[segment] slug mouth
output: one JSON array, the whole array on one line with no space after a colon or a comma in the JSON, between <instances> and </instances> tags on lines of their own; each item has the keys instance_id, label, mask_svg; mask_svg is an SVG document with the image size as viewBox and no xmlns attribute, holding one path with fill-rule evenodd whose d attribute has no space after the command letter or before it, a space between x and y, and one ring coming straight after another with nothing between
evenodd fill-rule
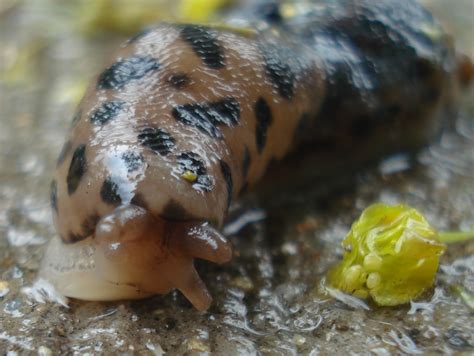
<instances>
[{"instance_id":1,"label":"slug mouth","mask_svg":"<svg viewBox=\"0 0 474 356\"><path fill-rule=\"evenodd\" d=\"M95 238L95 262L96 272L105 280L116 285L133 287L143 295L164 294L175 288L182 292L187 299L199 310L205 310L210 306L212 299L205 285L199 276L194 266L194 258L202 259L221 264L229 261L233 255L230 245L226 240L212 225L204 221L169 221L153 216L145 209L131 205L119 207L111 214L103 218L96 227Z\"/></svg>"}]
</instances>

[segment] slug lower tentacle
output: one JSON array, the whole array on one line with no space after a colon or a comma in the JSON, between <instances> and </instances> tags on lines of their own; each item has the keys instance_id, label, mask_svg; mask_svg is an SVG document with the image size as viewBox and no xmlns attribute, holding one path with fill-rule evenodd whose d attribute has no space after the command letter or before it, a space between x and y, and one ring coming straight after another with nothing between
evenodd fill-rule
<instances>
[{"instance_id":1,"label":"slug lower tentacle","mask_svg":"<svg viewBox=\"0 0 474 356\"><path fill-rule=\"evenodd\" d=\"M184 24L163 24L134 36L122 47L90 86L74 118L69 135L59 157L55 176L51 186L51 200L58 237L53 238L45 256L41 273L55 284L65 295L82 299L103 300L144 297L177 288L201 311L209 306L211 297L193 266L194 257L222 264L231 258L230 246L219 232L231 201L261 178L270 162L279 160L304 145L337 163L348 157L370 159L379 154L418 148L437 135L447 114L452 111L458 71L450 38L426 10L411 0L401 2L340 0L328 2L304 1L298 7L291 1L284 7L293 6L293 11L279 12L280 6L276 1L273 11L246 17L246 28Z\"/></svg>"}]
</instances>

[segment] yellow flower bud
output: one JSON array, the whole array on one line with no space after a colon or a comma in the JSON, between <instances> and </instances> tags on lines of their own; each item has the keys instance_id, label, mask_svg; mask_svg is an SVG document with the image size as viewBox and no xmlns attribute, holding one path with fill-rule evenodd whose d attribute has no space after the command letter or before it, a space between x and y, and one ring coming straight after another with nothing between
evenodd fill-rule
<instances>
[{"instance_id":1,"label":"yellow flower bud","mask_svg":"<svg viewBox=\"0 0 474 356\"><path fill-rule=\"evenodd\" d=\"M374 204L366 209L352 227L342 244L345 252L342 261L328 272L328 281L330 286L357 296L363 296L366 292L378 305L396 305L406 303L418 297L426 290L432 286L439 264L439 258L446 246L438 241L438 234L418 211L410 207L403 205L390 206L382 204Z\"/></svg>"}]
</instances>

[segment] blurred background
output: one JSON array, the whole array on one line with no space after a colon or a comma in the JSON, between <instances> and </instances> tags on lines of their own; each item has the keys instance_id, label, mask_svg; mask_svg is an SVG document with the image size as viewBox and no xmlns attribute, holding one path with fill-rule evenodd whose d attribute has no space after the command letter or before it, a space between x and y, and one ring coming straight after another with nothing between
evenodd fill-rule
<instances>
[{"instance_id":1,"label":"blurred background","mask_svg":"<svg viewBox=\"0 0 474 356\"><path fill-rule=\"evenodd\" d=\"M114 48L138 30L163 19L189 22L218 21L220 12L236 5L236 0L0 0L0 352L34 351L47 356L60 352L75 353L118 351L161 355L163 350L174 354L215 352L221 354L318 354L355 352L385 355L393 352L416 353L430 352L451 354L472 351L474 328L469 310L449 290L449 285L457 283L474 292L474 245L468 243L452 247L444 257L441 277L433 295L427 297L427 303L394 310L375 310L371 314L311 294L325 270L342 253L339 244L354 217L371 202L407 202L423 211L438 229L471 229L474 225L474 128L472 94L462 100L456 131L444 134L440 141L422 152L410 170L389 162L364 172L357 179L357 187L326 200L309 202L302 191L296 207L270 212L267 221L252 225L231 240L238 252L229 267L202 266L216 303L205 316L197 313L176 293L142 302L105 303L72 303L69 310L57 304L40 304L41 295L26 295L21 289L34 281L46 241L54 234L49 206L49 185L56 158L76 107L89 81L100 69ZM474 59L474 0L423 0L454 35L457 47Z\"/></svg>"}]
</instances>

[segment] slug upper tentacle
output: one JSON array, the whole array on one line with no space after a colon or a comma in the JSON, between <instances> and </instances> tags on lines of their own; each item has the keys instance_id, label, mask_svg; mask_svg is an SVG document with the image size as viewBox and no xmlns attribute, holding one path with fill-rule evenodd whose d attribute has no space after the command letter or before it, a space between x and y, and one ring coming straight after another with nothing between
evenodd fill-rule
<instances>
[{"instance_id":1,"label":"slug upper tentacle","mask_svg":"<svg viewBox=\"0 0 474 356\"><path fill-rule=\"evenodd\" d=\"M281 159L303 144L335 160L348 155L372 158L375 152L386 153L419 147L437 134L451 105L455 91L457 70L455 57L449 37L427 11L411 0L399 2L342 1L306 2L290 14L278 14L278 4L274 9L249 18L247 23L251 30L240 31L231 26L210 26L187 24L161 24L134 37L122 46L89 88L74 118L70 132L57 163L57 170L51 185L51 203L58 233L47 250L42 271L65 295L82 299L101 300L144 297L177 288L201 311L209 306L211 297L193 266L194 257L218 263L228 262L232 254L229 244L218 231L223 225L231 201L261 178L270 162Z\"/></svg>"}]
</instances>

